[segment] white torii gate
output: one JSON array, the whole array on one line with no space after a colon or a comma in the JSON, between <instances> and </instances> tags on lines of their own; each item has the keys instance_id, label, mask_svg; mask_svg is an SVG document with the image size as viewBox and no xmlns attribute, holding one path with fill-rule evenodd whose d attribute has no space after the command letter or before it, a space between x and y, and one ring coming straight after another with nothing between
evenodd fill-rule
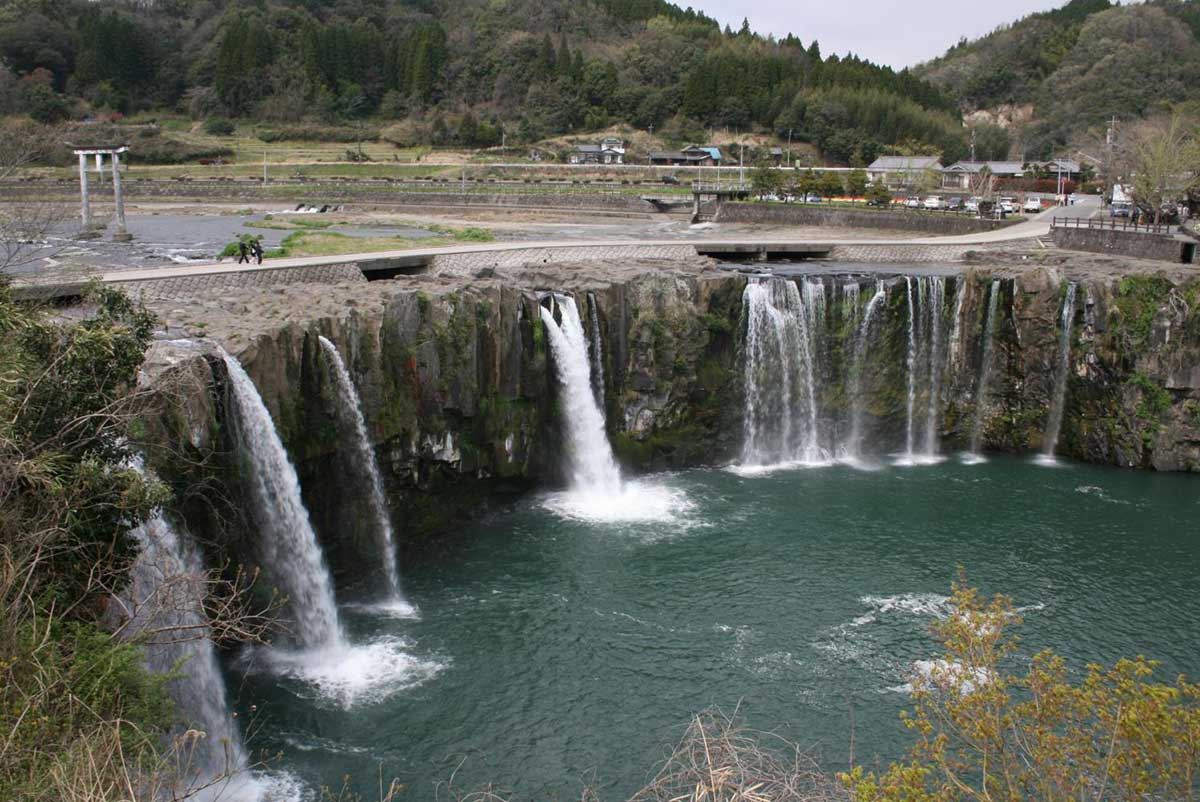
<instances>
[{"instance_id":1,"label":"white torii gate","mask_svg":"<svg viewBox=\"0 0 1200 802\"><path fill-rule=\"evenodd\" d=\"M83 235L88 236L93 230L89 192L88 173L88 156L94 157L96 168L102 179L104 170L104 159L107 155L111 161L112 179L117 217L117 229L113 239L120 240L128 240L132 238L127 230L120 173L120 155L129 151L127 146L111 147L79 148L73 150L79 161L79 168L82 206L81 211L83 230Z\"/></svg>"}]
</instances>

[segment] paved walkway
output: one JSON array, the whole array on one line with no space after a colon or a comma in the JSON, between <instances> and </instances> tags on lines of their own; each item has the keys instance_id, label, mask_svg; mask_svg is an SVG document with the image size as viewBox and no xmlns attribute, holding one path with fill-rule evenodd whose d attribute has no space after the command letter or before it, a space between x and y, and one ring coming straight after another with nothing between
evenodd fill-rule
<instances>
[{"instance_id":1,"label":"paved walkway","mask_svg":"<svg viewBox=\"0 0 1200 802\"><path fill-rule=\"evenodd\" d=\"M411 263L431 260L435 257L499 253L536 249L590 249L635 248L640 249L692 247L708 251L733 250L739 246L756 245L775 241L765 232L762 237L706 240L656 240L634 239L524 241L350 254L272 259L262 265L241 265L231 262L208 262L147 269L126 269L101 273L100 279L107 282L151 281L165 279L339 265L357 262L400 260ZM1098 210L1097 199L1087 198L1078 205L1054 208L1016 224L1002 229L965 235L903 239L823 239L818 243L785 243L854 247L950 246L998 244L1049 236L1053 216L1089 218Z\"/></svg>"}]
</instances>

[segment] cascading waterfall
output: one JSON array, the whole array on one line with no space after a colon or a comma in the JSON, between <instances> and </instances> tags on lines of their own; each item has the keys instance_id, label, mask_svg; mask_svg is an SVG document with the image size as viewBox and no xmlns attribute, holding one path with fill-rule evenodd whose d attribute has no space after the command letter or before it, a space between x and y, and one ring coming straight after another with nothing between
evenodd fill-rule
<instances>
[{"instance_id":1,"label":"cascading waterfall","mask_svg":"<svg viewBox=\"0 0 1200 802\"><path fill-rule=\"evenodd\" d=\"M924 454L927 458L936 457L938 450L938 441L941 407L941 388L943 364L942 338L945 279L939 276L929 277L928 310L929 361L929 394L926 420Z\"/></svg>"},{"instance_id":2,"label":"cascading waterfall","mask_svg":"<svg viewBox=\"0 0 1200 802\"><path fill-rule=\"evenodd\" d=\"M949 342L949 362L952 369L957 368L961 363L962 335L964 301L967 293L963 277L959 276L956 280L955 285L956 298L954 307L952 329Z\"/></svg>"},{"instance_id":3,"label":"cascading waterfall","mask_svg":"<svg viewBox=\"0 0 1200 802\"><path fill-rule=\"evenodd\" d=\"M981 453L983 424L994 354L994 341L1000 291L1000 280L996 279L991 283L984 333L984 346L975 402L970 448L971 454L977 457Z\"/></svg>"},{"instance_id":4,"label":"cascading waterfall","mask_svg":"<svg viewBox=\"0 0 1200 802\"><path fill-rule=\"evenodd\" d=\"M186 726L204 733L193 749L188 750L183 775L177 781L179 797L244 770L248 762L241 736L228 708L226 687L204 611L208 582L201 555L184 530L175 530L161 512L131 532L141 549L131 569L132 581L122 600L130 617L126 626L131 633L144 636L147 669L155 673L175 673L167 688Z\"/></svg>"},{"instance_id":5,"label":"cascading waterfall","mask_svg":"<svg viewBox=\"0 0 1200 802\"><path fill-rule=\"evenodd\" d=\"M851 409L851 425L849 435L842 448L843 456L849 459L858 459L861 455L862 426L865 409L862 387L867 345L869 341L871 325L877 310L886 298L886 286L883 281L877 281L874 294L868 302L856 333L851 375L847 385Z\"/></svg>"},{"instance_id":6,"label":"cascading waterfall","mask_svg":"<svg viewBox=\"0 0 1200 802\"><path fill-rule=\"evenodd\" d=\"M906 428L905 453L907 460L911 462L914 457L914 416L916 397L918 355L916 327L917 323L913 289L913 281L911 277L905 276L907 308L908 312L907 379Z\"/></svg>"},{"instance_id":7,"label":"cascading waterfall","mask_svg":"<svg viewBox=\"0 0 1200 802\"><path fill-rule=\"evenodd\" d=\"M592 381L593 391L598 405L603 409L605 402L605 380L602 339L600 329L598 307L594 293L589 292L587 296L589 315L591 324L590 330L589 353L592 365Z\"/></svg>"},{"instance_id":8,"label":"cascading waterfall","mask_svg":"<svg viewBox=\"0 0 1200 802\"><path fill-rule=\"evenodd\" d=\"M811 332L810 313L824 315L824 286L806 285L807 303L794 281L771 278L749 281L742 296L747 324L744 351L744 389L745 393L743 467L760 467L789 462L815 463L823 458L819 442L818 412L815 388L813 355L816 341Z\"/></svg>"},{"instance_id":9,"label":"cascading waterfall","mask_svg":"<svg viewBox=\"0 0 1200 802\"><path fill-rule=\"evenodd\" d=\"M1043 456L1052 459L1055 453L1064 413L1066 392L1069 379L1072 331L1077 284L1069 283L1061 314L1058 356L1052 402L1043 441Z\"/></svg>"},{"instance_id":10,"label":"cascading waterfall","mask_svg":"<svg viewBox=\"0 0 1200 802\"><path fill-rule=\"evenodd\" d=\"M397 562L395 539L381 476L370 441L361 407L361 398L337 347L324 336L319 336L319 343L331 366L338 392L339 410L343 420L350 422L354 435L354 447L358 458L356 464L363 475L361 479L367 486L372 515L375 521L380 557L383 562L389 600L398 603L403 601Z\"/></svg>"},{"instance_id":11,"label":"cascading waterfall","mask_svg":"<svg viewBox=\"0 0 1200 802\"><path fill-rule=\"evenodd\" d=\"M299 646L308 648L334 646L343 643L330 575L301 497L298 478L257 389L236 358L222 351L237 409L236 428L242 452L248 462L248 474L254 497L253 514L260 530L264 561L287 596L294 621L293 637Z\"/></svg>"},{"instance_id":12,"label":"cascading waterfall","mask_svg":"<svg viewBox=\"0 0 1200 802\"><path fill-rule=\"evenodd\" d=\"M558 378L563 391L563 417L567 427L570 483L573 490L613 495L621 491L621 477L606 433L604 416L592 391L591 374L587 345L575 300L569 296L556 294L552 297L562 320L561 326L555 321L553 312L542 305L540 311L554 357Z\"/></svg>"}]
</instances>

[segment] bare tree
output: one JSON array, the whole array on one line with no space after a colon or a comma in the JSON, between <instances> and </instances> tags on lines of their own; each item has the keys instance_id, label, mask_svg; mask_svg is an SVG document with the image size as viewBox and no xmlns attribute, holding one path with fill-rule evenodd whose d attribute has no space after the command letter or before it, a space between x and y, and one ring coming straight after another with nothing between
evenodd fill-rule
<instances>
[{"instance_id":1,"label":"bare tree","mask_svg":"<svg viewBox=\"0 0 1200 802\"><path fill-rule=\"evenodd\" d=\"M1200 185L1200 140L1197 122L1178 113L1169 116L1157 117L1138 124L1131 133L1128 144L1128 155L1132 170L1133 195L1139 205L1153 210L1154 224L1160 223L1164 205L1184 200L1190 190Z\"/></svg>"},{"instance_id":2,"label":"bare tree","mask_svg":"<svg viewBox=\"0 0 1200 802\"><path fill-rule=\"evenodd\" d=\"M53 254L57 250L51 243L52 235L65 224L69 217L68 207L62 203L8 191L0 195L6 199L0 202L0 281L17 269ZM47 157L58 141L57 130L30 122L14 121L0 126L0 184L14 188L30 167Z\"/></svg>"}]
</instances>

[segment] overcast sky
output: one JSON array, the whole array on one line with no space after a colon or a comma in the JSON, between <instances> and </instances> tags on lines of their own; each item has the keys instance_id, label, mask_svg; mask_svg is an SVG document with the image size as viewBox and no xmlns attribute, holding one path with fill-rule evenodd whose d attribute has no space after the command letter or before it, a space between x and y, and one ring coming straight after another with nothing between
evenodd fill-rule
<instances>
[{"instance_id":1,"label":"overcast sky","mask_svg":"<svg viewBox=\"0 0 1200 802\"><path fill-rule=\"evenodd\" d=\"M1003 2L984 2L980 0L674 0L681 7L690 6L737 30L747 16L752 29L764 35L773 34L778 38L794 33L807 45L817 38L824 55L854 53L869 60L899 68L913 65L940 55L962 37L976 38L1030 13L1062 6L1067 0L1007 0Z\"/></svg>"}]
</instances>

